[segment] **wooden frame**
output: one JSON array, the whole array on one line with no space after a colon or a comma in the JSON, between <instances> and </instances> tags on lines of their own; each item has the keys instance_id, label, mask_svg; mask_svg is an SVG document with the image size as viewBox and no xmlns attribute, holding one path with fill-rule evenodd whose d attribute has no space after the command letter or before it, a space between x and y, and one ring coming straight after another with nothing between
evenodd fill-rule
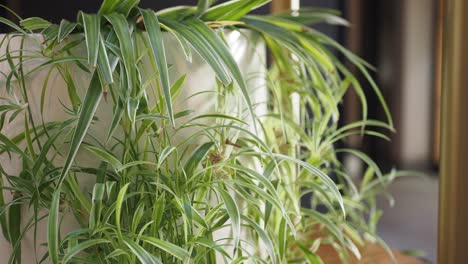
<instances>
[{"instance_id":1,"label":"wooden frame","mask_svg":"<svg viewBox=\"0 0 468 264\"><path fill-rule=\"evenodd\" d=\"M468 66L468 52L466 45L468 38L468 2L464 0L444 0L443 35L442 84L442 112L441 121L442 127L440 188L439 201L439 216L438 263L465 263L468 258L468 251L465 246L468 239L468 202L466 198L466 187L468 187L468 133L468 90L466 86L468 82L468 74L466 70Z\"/></svg>"}]
</instances>

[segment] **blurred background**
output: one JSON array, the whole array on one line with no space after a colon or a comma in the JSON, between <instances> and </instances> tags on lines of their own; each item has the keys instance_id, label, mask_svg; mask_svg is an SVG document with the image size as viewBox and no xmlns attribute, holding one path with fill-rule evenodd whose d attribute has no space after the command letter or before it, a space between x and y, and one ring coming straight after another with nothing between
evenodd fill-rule
<instances>
[{"instance_id":1,"label":"blurred background","mask_svg":"<svg viewBox=\"0 0 468 264\"><path fill-rule=\"evenodd\" d=\"M390 190L395 199L395 206L390 209L388 201L382 200L381 205L385 210L380 225L381 236L393 248L401 250L419 249L425 252L429 263L436 263L438 184L440 117L440 69L435 66L440 65L441 49L440 5L442 0L352 0L301 0L301 7L316 7L338 9L350 23L350 27L334 27L322 25L316 26L322 31L335 39L376 67L373 77L381 89L393 115L397 132L389 135L392 139L391 143L376 139L356 137L344 143L349 147L361 149L370 155L380 165L387 170L393 168L423 171L428 177L415 177L399 178ZM39 16L57 23L63 18L74 20L78 10L95 12L102 1L90 0L0 0L0 3L9 7L23 17ZM360 105L356 94L349 92L346 97L342 107L342 118L344 124L360 119ZM385 116L371 88L361 76L369 101L369 118L385 120ZM177 5L194 5L197 0L176 0L166 1L142 0L140 5L157 9ZM360 174L362 163L350 156L342 157L347 167L356 175ZM266 13L278 7L274 6L264 6L257 12ZM9 16L2 8L0 16ZM5 28L0 27L3 33Z\"/></svg>"}]
</instances>

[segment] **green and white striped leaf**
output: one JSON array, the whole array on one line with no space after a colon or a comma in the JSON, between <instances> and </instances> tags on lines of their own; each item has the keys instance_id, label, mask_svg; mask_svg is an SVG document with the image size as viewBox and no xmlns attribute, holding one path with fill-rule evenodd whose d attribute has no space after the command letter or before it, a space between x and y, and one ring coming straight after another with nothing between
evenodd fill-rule
<instances>
[{"instance_id":1,"label":"green and white striped leaf","mask_svg":"<svg viewBox=\"0 0 468 264\"><path fill-rule=\"evenodd\" d=\"M152 255L146 250L138 244L131 240L127 238L124 238L124 241L127 246L137 257L140 262L146 264L162 264L162 262Z\"/></svg>"},{"instance_id":2,"label":"green and white striped leaf","mask_svg":"<svg viewBox=\"0 0 468 264\"><path fill-rule=\"evenodd\" d=\"M161 249L174 256L183 261L187 259L190 256L188 251L178 246L168 242L152 237L146 236L142 236L141 239L142 240L156 247Z\"/></svg>"},{"instance_id":3,"label":"green and white striped leaf","mask_svg":"<svg viewBox=\"0 0 468 264\"><path fill-rule=\"evenodd\" d=\"M232 228L234 243L234 247L236 250L239 245L240 240L241 224L241 217L239 209L235 201L232 197L228 192L221 188L218 188L218 191L221 196L228 214L232 223Z\"/></svg>"},{"instance_id":4,"label":"green and white striped leaf","mask_svg":"<svg viewBox=\"0 0 468 264\"><path fill-rule=\"evenodd\" d=\"M68 154L60 176L60 182L61 184L67 175L76 156L83 140L87 132L98 106L102 96L102 91L99 76L96 71L92 78L87 92L83 103L78 121L76 125L70 146L70 149Z\"/></svg>"},{"instance_id":5,"label":"green and white striped leaf","mask_svg":"<svg viewBox=\"0 0 468 264\"><path fill-rule=\"evenodd\" d=\"M122 163L111 153L103 149L91 146L86 146L85 148L103 161L107 162L108 163L113 166L116 171L119 171L122 167Z\"/></svg>"},{"instance_id":6,"label":"green and white striped leaf","mask_svg":"<svg viewBox=\"0 0 468 264\"><path fill-rule=\"evenodd\" d=\"M148 9L144 10L140 9L140 13L142 14L145 27L147 32L151 47L151 51L152 55L155 60L158 69L159 77L163 91L164 97L169 118L171 122L172 126L175 126L175 122L172 103L171 88L168 69L165 49L163 39L163 35L161 31L158 19L154 11Z\"/></svg>"},{"instance_id":7,"label":"green and white striped leaf","mask_svg":"<svg viewBox=\"0 0 468 264\"><path fill-rule=\"evenodd\" d=\"M60 205L61 185L55 191L52 198L52 202L49 211L47 231L47 241L49 257L52 264L59 264L59 235L60 231L59 222L59 209Z\"/></svg>"},{"instance_id":8,"label":"green and white striped leaf","mask_svg":"<svg viewBox=\"0 0 468 264\"><path fill-rule=\"evenodd\" d=\"M57 37L58 42L61 42L71 34L76 27L78 25L75 23L73 23L67 20L63 19L60 24L58 34L58 39Z\"/></svg>"},{"instance_id":9,"label":"green and white striped leaf","mask_svg":"<svg viewBox=\"0 0 468 264\"><path fill-rule=\"evenodd\" d=\"M81 13L85 35L87 49L88 55L88 62L92 67L96 67L97 65L99 48L100 44L100 16L91 14Z\"/></svg>"},{"instance_id":10,"label":"green and white striped leaf","mask_svg":"<svg viewBox=\"0 0 468 264\"><path fill-rule=\"evenodd\" d=\"M228 21L237 20L241 18L253 10L258 8L272 1L270 0L232 0L227 2L219 4L211 8L206 11L202 18L206 21L226 20Z\"/></svg>"},{"instance_id":11,"label":"green and white striped leaf","mask_svg":"<svg viewBox=\"0 0 468 264\"><path fill-rule=\"evenodd\" d=\"M111 242L105 239L92 239L82 242L81 242L72 248L68 250L68 251L64 256L62 262L65 264L71 260L75 256L81 252L91 247L97 246L97 245L106 243L110 243Z\"/></svg>"}]
</instances>

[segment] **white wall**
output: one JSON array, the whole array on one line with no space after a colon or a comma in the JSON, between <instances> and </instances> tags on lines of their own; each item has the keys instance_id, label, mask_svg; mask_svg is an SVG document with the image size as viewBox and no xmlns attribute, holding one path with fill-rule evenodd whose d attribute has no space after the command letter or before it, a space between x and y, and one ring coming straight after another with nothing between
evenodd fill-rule
<instances>
[{"instance_id":1,"label":"white wall","mask_svg":"<svg viewBox=\"0 0 468 264\"><path fill-rule=\"evenodd\" d=\"M399 132L401 136L401 159L404 167L424 167L428 166L431 159L432 139L431 141L432 129L433 99L434 84L433 75L434 55L435 9L434 1L430 0L412 0L410 1L403 1L402 17L403 21L402 34L403 43L402 56L402 89L401 98L402 102L401 121L401 128Z\"/></svg>"}]
</instances>

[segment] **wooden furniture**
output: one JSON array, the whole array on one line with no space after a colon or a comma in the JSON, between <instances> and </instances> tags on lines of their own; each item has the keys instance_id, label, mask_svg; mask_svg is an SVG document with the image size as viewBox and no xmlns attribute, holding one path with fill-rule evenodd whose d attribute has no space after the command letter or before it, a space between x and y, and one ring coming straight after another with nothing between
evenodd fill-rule
<instances>
[{"instance_id":1,"label":"wooden furniture","mask_svg":"<svg viewBox=\"0 0 468 264\"><path fill-rule=\"evenodd\" d=\"M369 244L361 250L362 255L362 259L358 260L355 258L351 258L349 264L393 264L392 260L388 254L381 246L374 244ZM343 264L339 257L335 250L329 246L322 246L318 252L324 263L329 264ZM402 254L397 251L393 251L397 264L423 264L424 262L412 257L406 256Z\"/></svg>"}]
</instances>

